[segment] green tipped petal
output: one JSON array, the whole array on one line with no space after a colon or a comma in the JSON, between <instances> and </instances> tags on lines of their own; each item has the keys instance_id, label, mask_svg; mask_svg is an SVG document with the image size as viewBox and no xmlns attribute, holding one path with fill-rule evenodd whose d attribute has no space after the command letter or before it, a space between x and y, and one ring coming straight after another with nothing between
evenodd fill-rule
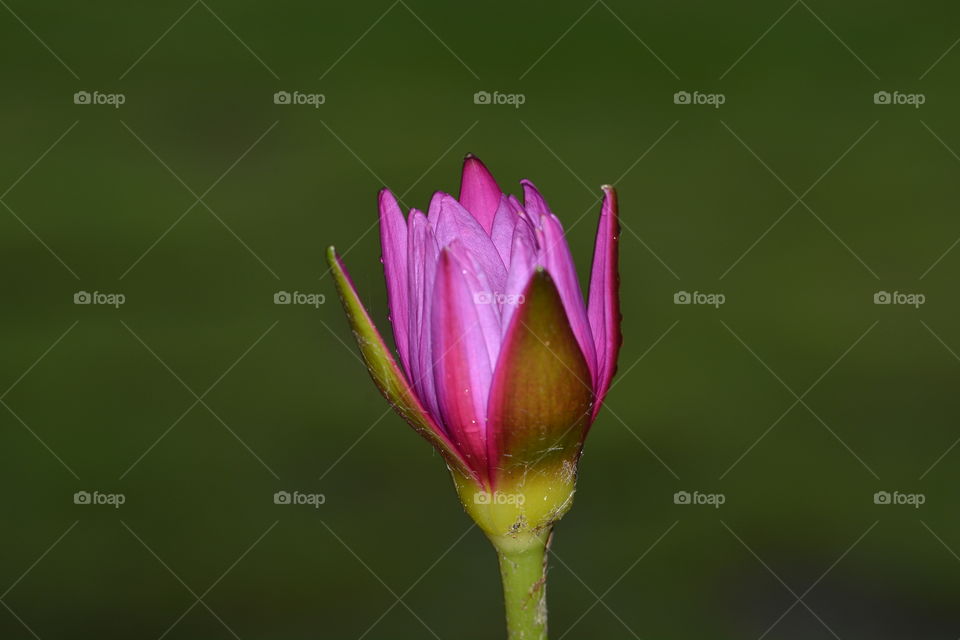
<instances>
[{"instance_id":1,"label":"green tipped petal","mask_svg":"<svg viewBox=\"0 0 960 640\"><path fill-rule=\"evenodd\" d=\"M498 462L491 472L494 493L470 500L461 489L461 497L471 514L498 545L509 546L511 540L520 544L531 536L539 535L560 518L571 506L582 439L589 422L594 397L588 365L572 329L556 286L546 270L540 269L533 275L505 337L491 389L488 416L489 458Z\"/></svg>"},{"instance_id":2,"label":"green tipped petal","mask_svg":"<svg viewBox=\"0 0 960 640\"><path fill-rule=\"evenodd\" d=\"M548 272L540 269L533 275L505 338L491 387L488 420L492 448L490 459L498 461L499 467L491 471L494 483L527 473L530 467L576 461L579 452L583 433L587 425L593 400L590 370L570 324L557 288Z\"/></svg>"}]
</instances>

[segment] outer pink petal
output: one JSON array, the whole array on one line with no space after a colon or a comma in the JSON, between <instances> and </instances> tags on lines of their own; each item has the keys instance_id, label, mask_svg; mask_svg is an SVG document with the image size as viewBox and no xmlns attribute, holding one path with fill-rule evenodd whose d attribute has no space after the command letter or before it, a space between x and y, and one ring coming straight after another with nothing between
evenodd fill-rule
<instances>
[{"instance_id":1,"label":"outer pink petal","mask_svg":"<svg viewBox=\"0 0 960 640\"><path fill-rule=\"evenodd\" d=\"M405 370L409 376L410 371L408 337L409 326L408 319L409 302L408 297L407 251L408 232L405 217L392 193L384 188L379 195L380 234L382 251L382 260L384 268L390 313L390 321L392 325L396 347Z\"/></svg>"},{"instance_id":2,"label":"outer pink petal","mask_svg":"<svg viewBox=\"0 0 960 640\"><path fill-rule=\"evenodd\" d=\"M492 240L470 213L451 196L444 194L439 199L439 209L434 226L438 244L442 250L458 238L478 262L494 290L502 291L506 278L506 268Z\"/></svg>"},{"instance_id":3,"label":"outer pink petal","mask_svg":"<svg viewBox=\"0 0 960 640\"><path fill-rule=\"evenodd\" d=\"M423 213L415 209L410 213L408 246L409 254L409 302L408 321L410 341L410 380L413 387L434 418L441 419L435 390L430 329L433 291L439 250L432 229Z\"/></svg>"},{"instance_id":4,"label":"outer pink petal","mask_svg":"<svg viewBox=\"0 0 960 640\"><path fill-rule=\"evenodd\" d=\"M462 273L463 268L448 249L442 249L440 255L434 294L431 331L436 389L441 414L449 436L473 469L486 468L486 407L492 371L486 344L471 291Z\"/></svg>"},{"instance_id":5,"label":"outer pink petal","mask_svg":"<svg viewBox=\"0 0 960 640\"><path fill-rule=\"evenodd\" d=\"M622 342L619 291L619 227L617 194L613 187L604 185L603 189L605 194L598 226L589 290L588 314L597 354L596 399L593 411L595 419L616 370L618 352Z\"/></svg>"},{"instance_id":6,"label":"outer pink petal","mask_svg":"<svg viewBox=\"0 0 960 640\"><path fill-rule=\"evenodd\" d=\"M489 235L493 226L495 215L500 204L502 193L493 176L482 162L474 155L468 154L464 160L459 201L476 219Z\"/></svg>"},{"instance_id":7,"label":"outer pink petal","mask_svg":"<svg viewBox=\"0 0 960 640\"><path fill-rule=\"evenodd\" d=\"M543 238L540 248L540 260L553 278L562 300L572 329L582 350L592 376L596 380L597 368L596 349L590 327L575 266L559 220L552 213L540 217Z\"/></svg>"}]
</instances>

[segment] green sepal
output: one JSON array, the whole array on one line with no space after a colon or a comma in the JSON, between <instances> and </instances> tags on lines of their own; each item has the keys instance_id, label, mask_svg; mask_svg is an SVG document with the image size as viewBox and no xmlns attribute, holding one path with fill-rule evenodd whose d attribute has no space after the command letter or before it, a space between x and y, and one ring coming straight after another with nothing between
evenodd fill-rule
<instances>
[{"instance_id":1,"label":"green sepal","mask_svg":"<svg viewBox=\"0 0 960 640\"><path fill-rule=\"evenodd\" d=\"M440 452L454 476L467 481L476 477L413 392L410 386L362 303L350 278L332 246L327 250L327 260L334 278L336 288L364 362L376 386L401 417Z\"/></svg>"}]
</instances>

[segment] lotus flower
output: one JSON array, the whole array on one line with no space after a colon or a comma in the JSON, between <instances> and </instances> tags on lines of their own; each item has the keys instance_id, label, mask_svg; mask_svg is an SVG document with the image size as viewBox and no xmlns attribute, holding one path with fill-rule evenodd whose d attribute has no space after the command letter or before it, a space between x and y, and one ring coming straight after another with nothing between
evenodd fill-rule
<instances>
[{"instance_id":1,"label":"lotus flower","mask_svg":"<svg viewBox=\"0 0 960 640\"><path fill-rule=\"evenodd\" d=\"M586 304L561 224L532 182L522 180L523 202L502 192L488 169L470 154L464 162L459 199L440 191L433 196L426 214L414 208L406 217L391 192L384 190L379 195L380 231L391 323L399 364L374 326L333 247L327 253L339 293L365 361L377 386L399 414L439 451L451 471L464 506L501 552L501 567L505 555L543 548L551 527L571 505L578 462L586 433L597 415L614 374L621 340L618 286L618 241L617 198L613 187L605 186Z\"/></svg>"}]
</instances>

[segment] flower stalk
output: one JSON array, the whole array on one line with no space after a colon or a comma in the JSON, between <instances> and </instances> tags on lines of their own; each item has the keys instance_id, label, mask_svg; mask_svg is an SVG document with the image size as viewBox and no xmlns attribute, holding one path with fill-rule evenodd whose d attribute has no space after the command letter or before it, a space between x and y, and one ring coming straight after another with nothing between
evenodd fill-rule
<instances>
[{"instance_id":1,"label":"flower stalk","mask_svg":"<svg viewBox=\"0 0 960 640\"><path fill-rule=\"evenodd\" d=\"M508 545L504 548L497 547L498 556L504 594L508 640L547 640L546 574L547 570L547 554L552 533L546 532L539 535L530 536L525 545Z\"/></svg>"}]
</instances>

